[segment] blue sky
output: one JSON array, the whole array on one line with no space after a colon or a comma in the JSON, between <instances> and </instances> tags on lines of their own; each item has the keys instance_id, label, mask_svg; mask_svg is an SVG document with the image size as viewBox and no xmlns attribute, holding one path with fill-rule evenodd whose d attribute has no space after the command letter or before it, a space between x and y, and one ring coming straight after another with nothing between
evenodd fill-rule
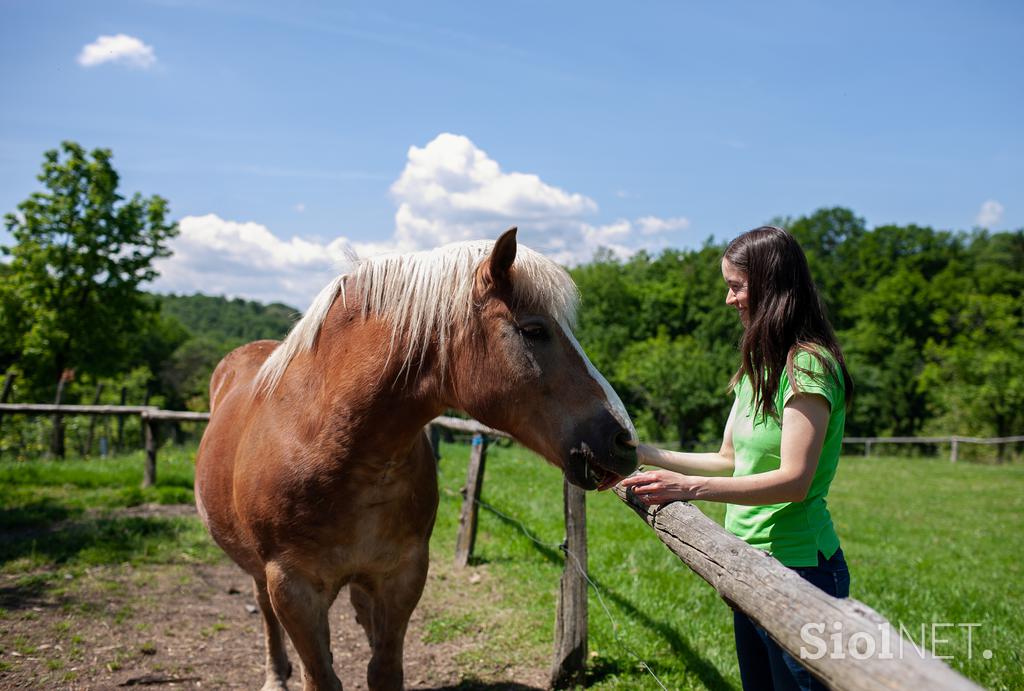
<instances>
[{"instance_id":1,"label":"blue sky","mask_svg":"<svg viewBox=\"0 0 1024 691\"><path fill-rule=\"evenodd\" d=\"M848 205L872 224L916 222L951 229L1024 227L1024 5L1014 2L786 3L276 3L185 0L114 2L0 2L0 211L9 212L33 190L43 151L66 139L113 149L124 190L167 197L183 231L157 289L227 293L303 304L336 270L346 244L362 252L419 248L465 237L489 237L517 223L524 241L567 263L585 259L601 244L626 254L640 248L693 247L709 236L726 238L780 215L799 215L827 205Z\"/></svg>"}]
</instances>

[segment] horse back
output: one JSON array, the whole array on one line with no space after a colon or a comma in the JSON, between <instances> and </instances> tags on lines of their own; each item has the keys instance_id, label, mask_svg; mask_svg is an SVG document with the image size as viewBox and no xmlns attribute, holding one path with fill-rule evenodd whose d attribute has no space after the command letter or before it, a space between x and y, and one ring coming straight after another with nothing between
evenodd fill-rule
<instances>
[{"instance_id":1,"label":"horse back","mask_svg":"<svg viewBox=\"0 0 1024 691\"><path fill-rule=\"evenodd\" d=\"M212 414L224 399L239 382L248 383L252 382L263 363L281 342L273 340L259 340L240 346L226 355L218 364L211 376L209 392L210 410Z\"/></svg>"}]
</instances>

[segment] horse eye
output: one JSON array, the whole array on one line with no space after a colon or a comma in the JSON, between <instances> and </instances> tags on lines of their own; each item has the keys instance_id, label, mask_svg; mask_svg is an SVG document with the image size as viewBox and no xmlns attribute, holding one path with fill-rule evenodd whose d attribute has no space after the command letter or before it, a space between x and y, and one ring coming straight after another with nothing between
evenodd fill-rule
<instances>
[{"instance_id":1,"label":"horse eye","mask_svg":"<svg viewBox=\"0 0 1024 691\"><path fill-rule=\"evenodd\" d=\"M548 339L549 335L547 328L543 324L537 323L529 323L518 326L520 332L526 339L538 341Z\"/></svg>"}]
</instances>

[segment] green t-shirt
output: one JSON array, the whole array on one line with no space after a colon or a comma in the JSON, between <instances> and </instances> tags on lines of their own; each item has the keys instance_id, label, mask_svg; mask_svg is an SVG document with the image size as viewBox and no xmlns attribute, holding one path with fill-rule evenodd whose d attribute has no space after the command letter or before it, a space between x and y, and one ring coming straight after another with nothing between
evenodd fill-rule
<instances>
[{"instance_id":1,"label":"green t-shirt","mask_svg":"<svg viewBox=\"0 0 1024 691\"><path fill-rule=\"evenodd\" d=\"M819 550L829 559L840 546L826 503L826 496L837 469L845 423L845 393L843 379L831 375L818 358L804 350L795 355L794 374L801 393L819 394L827 400L831 410L824 442L814 477L806 498L799 502L788 502L759 506L727 505L725 528L752 546L768 551L787 567L817 566ZM734 476L746 476L780 468L781 423L768 415L754 419L752 385L745 377L736 387L732 439L735 455ZM787 373L783 371L776 400L780 421L785 404L795 395ZM823 356L834 362L830 354L824 352Z\"/></svg>"}]
</instances>

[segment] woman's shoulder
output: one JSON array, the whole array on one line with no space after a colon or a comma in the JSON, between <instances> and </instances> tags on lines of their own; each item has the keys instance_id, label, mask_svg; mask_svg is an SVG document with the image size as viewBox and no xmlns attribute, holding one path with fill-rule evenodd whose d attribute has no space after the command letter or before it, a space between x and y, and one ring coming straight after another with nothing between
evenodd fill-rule
<instances>
[{"instance_id":1,"label":"woman's shoulder","mask_svg":"<svg viewBox=\"0 0 1024 691\"><path fill-rule=\"evenodd\" d=\"M792 365L783 375L793 391L819 393L823 395L834 405L844 398L845 388L842 367L837 357L821 344L799 344L792 349L790 356ZM790 376L795 382L789 382Z\"/></svg>"},{"instance_id":2,"label":"woman's shoulder","mask_svg":"<svg viewBox=\"0 0 1024 691\"><path fill-rule=\"evenodd\" d=\"M841 369L838 360L824 345L811 343L809 344L798 344L794 346L790 354L794 369L803 370L810 374L824 374L828 373L835 374Z\"/></svg>"}]
</instances>

